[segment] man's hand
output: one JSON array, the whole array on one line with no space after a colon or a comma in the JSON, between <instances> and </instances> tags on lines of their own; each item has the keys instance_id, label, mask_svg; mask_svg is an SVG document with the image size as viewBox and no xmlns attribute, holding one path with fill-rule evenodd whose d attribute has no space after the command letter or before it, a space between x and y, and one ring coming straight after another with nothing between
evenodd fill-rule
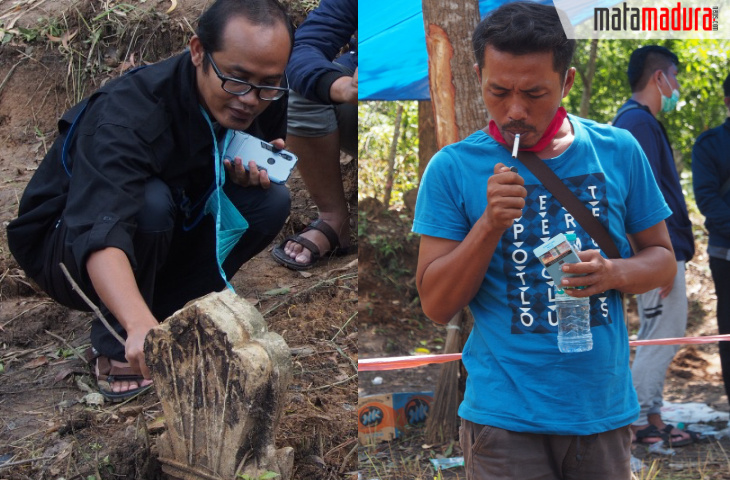
<instances>
[{"instance_id":1,"label":"man's hand","mask_svg":"<svg viewBox=\"0 0 730 480\"><path fill-rule=\"evenodd\" d=\"M562 287L587 287L580 290L570 290L566 292L575 297L586 297L615 289L625 293L641 294L659 287L664 291L673 281L676 274L676 262L669 235L664 220L642 231L627 235L635 254L630 258L605 259L598 250L579 251L580 263L562 265L563 272L585 276L575 277L563 277Z\"/></svg>"},{"instance_id":2,"label":"man's hand","mask_svg":"<svg viewBox=\"0 0 730 480\"><path fill-rule=\"evenodd\" d=\"M224 160L224 165L233 182L243 187L258 186L267 189L272 185L268 175L267 171L259 169L253 160L248 161L248 172L244 166L244 160L239 157L235 157L232 164L228 159ZM283 139L279 138L271 142L274 147L281 150L285 148L285 143Z\"/></svg>"},{"instance_id":3,"label":"man's hand","mask_svg":"<svg viewBox=\"0 0 730 480\"><path fill-rule=\"evenodd\" d=\"M615 267L614 262L603 257L598 250L588 250L577 252L581 260L581 263L564 264L562 268L563 272L575 275L584 275L579 277L563 277L561 287L569 287L565 292L572 296L579 297L585 297L601 293L614 288L620 283L619 277L620 273ZM586 287L579 290L573 287Z\"/></svg>"},{"instance_id":4,"label":"man's hand","mask_svg":"<svg viewBox=\"0 0 730 480\"><path fill-rule=\"evenodd\" d=\"M671 283L660 288L659 294L661 299L667 298L667 297L671 292L673 288L674 281L671 282Z\"/></svg>"},{"instance_id":5,"label":"man's hand","mask_svg":"<svg viewBox=\"0 0 730 480\"><path fill-rule=\"evenodd\" d=\"M488 205L483 215L492 228L503 231L512 226L514 221L522 216L522 209L525 205L525 199L527 192L524 186L524 179L517 173L511 170L501 162L494 166L494 174L488 179L487 188L487 195Z\"/></svg>"},{"instance_id":6,"label":"man's hand","mask_svg":"<svg viewBox=\"0 0 730 480\"><path fill-rule=\"evenodd\" d=\"M151 379L151 373L145 362L144 353L144 348L145 338L151 329L159 327L158 323L154 320L154 324L142 324L144 323L134 324L127 332L127 338L125 344L125 357L127 361L134 370L141 372L145 379Z\"/></svg>"},{"instance_id":7,"label":"man's hand","mask_svg":"<svg viewBox=\"0 0 730 480\"><path fill-rule=\"evenodd\" d=\"M356 69L353 76L344 76L337 79L330 87L330 97L333 102L340 103L347 103L357 105L358 87L358 70Z\"/></svg>"}]
</instances>

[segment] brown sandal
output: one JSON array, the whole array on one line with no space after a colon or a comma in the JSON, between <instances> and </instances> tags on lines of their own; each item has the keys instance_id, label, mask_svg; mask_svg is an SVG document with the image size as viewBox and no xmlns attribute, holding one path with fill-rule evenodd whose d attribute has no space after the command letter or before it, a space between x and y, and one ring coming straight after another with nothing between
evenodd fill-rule
<instances>
[{"instance_id":1,"label":"brown sandal","mask_svg":"<svg viewBox=\"0 0 730 480\"><path fill-rule=\"evenodd\" d=\"M272 256L276 262L288 268L295 270L306 270L314 267L319 260L326 257L344 256L358 251L356 246L341 247L337 233L323 219L317 219L309 224L307 227L298 234L286 237L279 245L272 250ZM311 252L311 260L307 263L300 263L288 256L284 250L285 245L291 241L300 244ZM330 249L322 254L319 249L314 243L300 235L311 230L316 230L322 233L327 239L330 245Z\"/></svg>"},{"instance_id":2,"label":"brown sandal","mask_svg":"<svg viewBox=\"0 0 730 480\"><path fill-rule=\"evenodd\" d=\"M94 371L99 391L105 399L111 402L120 402L145 393L151 389L152 384L139 387L122 392L114 392L111 387L114 382L125 381L135 382L140 386L145 379L141 374L134 372L132 368L128 366L123 366L113 365L109 358L100 354L93 348L91 349L92 355L90 359L88 354L89 360L96 360Z\"/></svg>"}]
</instances>

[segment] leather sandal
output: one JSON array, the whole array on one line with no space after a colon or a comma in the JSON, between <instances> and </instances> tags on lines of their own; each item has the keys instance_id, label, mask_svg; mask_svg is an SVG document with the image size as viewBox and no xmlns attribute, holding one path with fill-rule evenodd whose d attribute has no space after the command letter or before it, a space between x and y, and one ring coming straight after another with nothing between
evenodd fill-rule
<instances>
[{"instance_id":1,"label":"leather sandal","mask_svg":"<svg viewBox=\"0 0 730 480\"><path fill-rule=\"evenodd\" d=\"M96 360L94 371L99 391L105 399L111 402L121 402L145 393L149 391L153 385L151 384L120 392L114 392L112 386L115 382L126 381L135 382L140 386L145 379L141 374L133 371L131 367L125 366L113 365L109 358L98 353L95 349L91 348L87 352L86 356L88 360Z\"/></svg>"},{"instance_id":2,"label":"leather sandal","mask_svg":"<svg viewBox=\"0 0 730 480\"><path fill-rule=\"evenodd\" d=\"M331 226L321 219L317 219L309 224L307 227L298 234L286 237L279 245L272 250L272 255L275 261L284 266L293 270L306 270L315 266L318 261L325 257L344 256L356 252L357 246L340 247L339 237ZM305 263L300 263L285 253L284 249L285 245L291 241L298 243L311 252L311 257L309 262ZM331 248L322 254L316 244L301 235L311 230L316 230L322 233L327 239Z\"/></svg>"},{"instance_id":3,"label":"leather sandal","mask_svg":"<svg viewBox=\"0 0 730 480\"><path fill-rule=\"evenodd\" d=\"M669 444L669 437L665 433L661 431L653 424L649 424L648 426L635 432L635 443L647 445L651 445L660 441L663 441L667 444Z\"/></svg>"},{"instance_id":4,"label":"leather sandal","mask_svg":"<svg viewBox=\"0 0 730 480\"><path fill-rule=\"evenodd\" d=\"M671 433L675 426L668 423L661 431L665 433L669 440L669 447L676 447L685 446L699 440L699 434L696 432L685 430L684 432L688 434L689 436L685 438L680 434L673 434ZM672 439L677 438L677 441Z\"/></svg>"}]
</instances>

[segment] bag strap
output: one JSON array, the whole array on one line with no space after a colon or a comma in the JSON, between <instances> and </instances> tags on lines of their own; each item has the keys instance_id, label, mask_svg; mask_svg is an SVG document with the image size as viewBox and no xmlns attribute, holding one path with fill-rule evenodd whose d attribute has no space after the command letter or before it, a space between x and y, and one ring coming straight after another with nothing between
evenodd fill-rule
<instances>
[{"instance_id":1,"label":"bag strap","mask_svg":"<svg viewBox=\"0 0 730 480\"><path fill-rule=\"evenodd\" d=\"M533 152L519 151L518 158L565 208L596 242L609 258L622 258L616 245L606 229L588 209L568 188L546 163Z\"/></svg>"}]
</instances>

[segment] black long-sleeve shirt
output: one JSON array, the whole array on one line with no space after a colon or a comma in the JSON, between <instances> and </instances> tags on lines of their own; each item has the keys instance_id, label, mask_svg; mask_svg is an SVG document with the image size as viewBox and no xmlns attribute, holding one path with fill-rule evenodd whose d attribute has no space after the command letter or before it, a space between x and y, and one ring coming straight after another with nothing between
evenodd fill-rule
<instances>
[{"instance_id":1,"label":"black long-sleeve shirt","mask_svg":"<svg viewBox=\"0 0 730 480\"><path fill-rule=\"evenodd\" d=\"M132 241L136 228L136 216L143 204L145 182L155 176L168 184L177 201L186 198L192 203L202 203L214 180L213 141L209 126L201 113L196 86L196 72L188 51L166 60L132 72L113 80L64 114L59 123L59 135L27 186L19 205L19 216L8 225L8 243L15 258L29 276L34 277L43 269L42 249L45 239L61 219L66 224L79 271L85 271L85 262L92 252L109 247L117 247L126 253L132 265L136 265ZM254 120L248 132L267 141L286 136L286 98L274 102ZM69 142L65 163L61 159L64 142ZM73 132L69 135L70 127L78 116Z\"/></svg>"}]
</instances>

